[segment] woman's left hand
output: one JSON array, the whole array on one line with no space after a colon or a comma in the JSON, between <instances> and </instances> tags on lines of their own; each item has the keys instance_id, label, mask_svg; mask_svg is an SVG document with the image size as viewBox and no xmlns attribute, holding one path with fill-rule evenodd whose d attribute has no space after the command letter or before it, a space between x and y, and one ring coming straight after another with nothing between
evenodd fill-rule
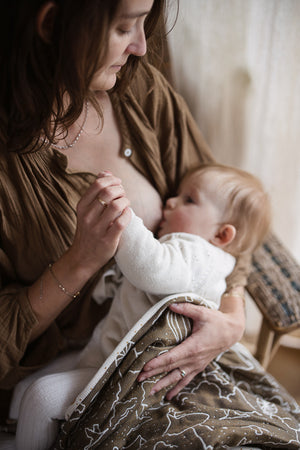
<instances>
[{"instance_id":1,"label":"woman's left hand","mask_svg":"<svg viewBox=\"0 0 300 450\"><path fill-rule=\"evenodd\" d=\"M144 367L138 378L139 382L161 373L166 372L167 374L156 383L152 389L151 394L153 394L168 386L173 385L170 391L167 393L166 397L169 401L198 374L203 371L210 362L223 351L227 349L241 338L243 334L245 322L244 309L241 299L234 298L233 303L229 304L231 297L227 297L225 305L224 312L189 303L179 303L170 305L170 309L175 312L183 315L193 320L193 327L192 334L183 342L169 351L149 361Z\"/></svg>"}]
</instances>

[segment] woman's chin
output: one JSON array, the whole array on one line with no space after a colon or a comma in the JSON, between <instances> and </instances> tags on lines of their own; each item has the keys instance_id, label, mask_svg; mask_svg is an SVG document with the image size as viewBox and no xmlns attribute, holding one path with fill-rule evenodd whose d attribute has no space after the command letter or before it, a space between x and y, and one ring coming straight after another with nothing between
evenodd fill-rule
<instances>
[{"instance_id":1,"label":"woman's chin","mask_svg":"<svg viewBox=\"0 0 300 450\"><path fill-rule=\"evenodd\" d=\"M103 80L103 76L99 76L99 78L93 80L90 86L90 89L95 92L100 91L108 91L114 87L116 83L117 79L117 77L116 73L115 73L108 76L104 79Z\"/></svg>"}]
</instances>

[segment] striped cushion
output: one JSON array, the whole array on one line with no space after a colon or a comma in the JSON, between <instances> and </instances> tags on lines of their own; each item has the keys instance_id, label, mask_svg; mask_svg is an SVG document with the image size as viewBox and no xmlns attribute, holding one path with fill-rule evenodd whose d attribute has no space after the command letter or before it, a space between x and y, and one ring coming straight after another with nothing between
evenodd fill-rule
<instances>
[{"instance_id":1,"label":"striped cushion","mask_svg":"<svg viewBox=\"0 0 300 450\"><path fill-rule=\"evenodd\" d=\"M277 332L282 333L290 332L300 326L300 267L292 256L274 234L270 233L262 246L253 254L252 269L248 282L247 289L254 300L272 329Z\"/></svg>"}]
</instances>

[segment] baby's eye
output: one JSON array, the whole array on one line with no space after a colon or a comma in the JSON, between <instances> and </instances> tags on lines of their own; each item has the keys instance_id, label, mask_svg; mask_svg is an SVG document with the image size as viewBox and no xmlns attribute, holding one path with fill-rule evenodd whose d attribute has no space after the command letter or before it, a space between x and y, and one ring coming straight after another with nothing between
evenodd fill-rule
<instances>
[{"instance_id":1,"label":"baby's eye","mask_svg":"<svg viewBox=\"0 0 300 450\"><path fill-rule=\"evenodd\" d=\"M185 203L193 203L194 204L195 203L192 197L188 195L186 196L185 197Z\"/></svg>"}]
</instances>

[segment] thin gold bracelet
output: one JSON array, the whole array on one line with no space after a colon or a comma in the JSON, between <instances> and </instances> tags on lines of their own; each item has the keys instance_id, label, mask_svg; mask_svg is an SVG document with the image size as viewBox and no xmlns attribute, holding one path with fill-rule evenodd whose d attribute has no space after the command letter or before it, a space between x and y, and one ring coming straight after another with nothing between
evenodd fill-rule
<instances>
[{"instance_id":1,"label":"thin gold bracelet","mask_svg":"<svg viewBox=\"0 0 300 450\"><path fill-rule=\"evenodd\" d=\"M228 292L226 292L221 296L224 297L232 297L239 298L243 300L243 304L245 307L245 296L237 293L232 293L232 294Z\"/></svg>"},{"instance_id":2,"label":"thin gold bracelet","mask_svg":"<svg viewBox=\"0 0 300 450\"><path fill-rule=\"evenodd\" d=\"M60 281L58 280L53 271L53 264L51 263L48 265L49 271L56 282L57 282L58 286L58 287L63 293L72 298L75 299L80 295L80 291L73 293L68 292L66 288L62 285Z\"/></svg>"}]
</instances>

